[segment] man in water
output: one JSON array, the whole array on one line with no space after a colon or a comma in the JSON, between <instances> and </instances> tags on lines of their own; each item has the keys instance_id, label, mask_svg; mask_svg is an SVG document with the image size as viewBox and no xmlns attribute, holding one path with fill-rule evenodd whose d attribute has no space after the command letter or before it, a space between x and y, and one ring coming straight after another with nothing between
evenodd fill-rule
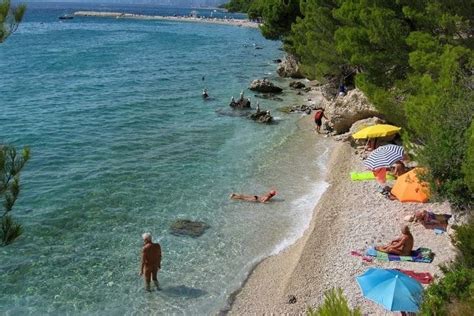
<instances>
[{"instance_id":1,"label":"man in water","mask_svg":"<svg viewBox=\"0 0 474 316\"><path fill-rule=\"evenodd\" d=\"M203 90L202 95L203 98L206 99L209 97L207 88Z\"/></svg>"},{"instance_id":2,"label":"man in water","mask_svg":"<svg viewBox=\"0 0 474 316\"><path fill-rule=\"evenodd\" d=\"M142 236L144 244L142 251L141 265L140 272L140 276L144 275L145 285L145 290L150 291L150 284L151 278L159 291L160 290L159 283L157 279L157 274L161 267L161 260L162 258L161 247L159 243L152 243L152 237L150 233L144 233Z\"/></svg>"},{"instance_id":3,"label":"man in water","mask_svg":"<svg viewBox=\"0 0 474 316\"><path fill-rule=\"evenodd\" d=\"M243 200L252 202L256 202L265 203L267 202L278 193L274 190L270 190L267 194L261 196L255 195L248 195L232 193L230 196L231 199L238 200Z\"/></svg>"},{"instance_id":4,"label":"man in water","mask_svg":"<svg viewBox=\"0 0 474 316\"><path fill-rule=\"evenodd\" d=\"M314 117L314 121L316 125L316 130L319 135L320 131L320 128L322 124L322 120L323 116L327 121L329 119L325 116L324 111L325 111L324 108L320 108L316 110Z\"/></svg>"}]
</instances>

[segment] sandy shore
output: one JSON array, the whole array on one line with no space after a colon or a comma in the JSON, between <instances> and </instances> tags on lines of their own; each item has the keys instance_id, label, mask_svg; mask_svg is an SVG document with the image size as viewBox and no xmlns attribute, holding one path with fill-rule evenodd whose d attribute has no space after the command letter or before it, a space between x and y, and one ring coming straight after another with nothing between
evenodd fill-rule
<instances>
[{"instance_id":1,"label":"sandy shore","mask_svg":"<svg viewBox=\"0 0 474 316\"><path fill-rule=\"evenodd\" d=\"M401 203L389 200L376 191L375 181L350 181L349 171L365 171L362 161L348 143L337 143L330 159L327 181L331 184L315 208L310 226L303 236L293 245L279 254L265 259L254 269L240 291L233 296L229 314L236 315L283 313L294 314L304 314L308 306L317 307L323 300L325 291L334 287L342 288L351 306L359 306L366 315L392 315L380 306L363 298L354 278L370 267L399 268L440 275L439 264L452 260L454 256L454 249L449 240L448 233L438 235L418 224L409 224L415 239L415 248L422 246L431 248L436 254L434 261L430 264L422 263L374 261L370 263L350 254L354 250L362 252L371 245L385 243L398 236L404 217L419 209L426 209L439 213L451 213L448 203L440 204ZM288 304L288 298L292 294L298 300L293 304ZM310 117L306 117L308 124L312 123ZM324 137L315 133L315 137Z\"/></svg>"},{"instance_id":2,"label":"sandy shore","mask_svg":"<svg viewBox=\"0 0 474 316\"><path fill-rule=\"evenodd\" d=\"M129 19L152 20L161 20L181 22L203 23L216 24L230 25L235 26L253 28L258 28L260 24L248 20L234 19L228 19L212 18L200 17L178 16L156 16L136 14L117 12L109 12L87 11L78 11L74 13L74 16L89 17L95 17L118 18Z\"/></svg>"}]
</instances>

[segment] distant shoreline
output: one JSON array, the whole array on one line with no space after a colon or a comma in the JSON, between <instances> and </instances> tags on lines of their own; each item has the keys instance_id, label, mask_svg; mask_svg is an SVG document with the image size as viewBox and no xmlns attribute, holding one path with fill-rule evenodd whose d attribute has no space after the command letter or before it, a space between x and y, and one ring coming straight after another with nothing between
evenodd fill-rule
<instances>
[{"instance_id":1,"label":"distant shoreline","mask_svg":"<svg viewBox=\"0 0 474 316\"><path fill-rule=\"evenodd\" d=\"M116 12L83 11L76 11L73 16L88 17L96 17L132 19L149 20L161 20L181 22L207 23L212 24L216 24L229 25L252 28L259 28L259 23L247 20L233 19L234 18L226 19L218 18L202 17L180 16L171 16L145 15L128 13Z\"/></svg>"}]
</instances>

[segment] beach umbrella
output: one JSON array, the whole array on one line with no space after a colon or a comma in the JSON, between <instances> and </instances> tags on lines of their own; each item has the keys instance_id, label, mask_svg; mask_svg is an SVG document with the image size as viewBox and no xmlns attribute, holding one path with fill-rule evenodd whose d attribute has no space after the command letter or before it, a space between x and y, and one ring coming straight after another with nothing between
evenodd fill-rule
<instances>
[{"instance_id":1,"label":"beach umbrella","mask_svg":"<svg viewBox=\"0 0 474 316\"><path fill-rule=\"evenodd\" d=\"M428 184L419 180L417 175L425 171L421 168L416 168L398 177L391 191L391 192L399 201L404 202L420 202L424 203L429 200L430 192Z\"/></svg>"},{"instance_id":2,"label":"beach umbrella","mask_svg":"<svg viewBox=\"0 0 474 316\"><path fill-rule=\"evenodd\" d=\"M388 310L393 311L418 312L422 297L423 289L422 285L416 280L397 270L389 269L370 268L363 274L355 278L356 279L365 297L381 305Z\"/></svg>"},{"instance_id":3,"label":"beach umbrella","mask_svg":"<svg viewBox=\"0 0 474 316\"><path fill-rule=\"evenodd\" d=\"M404 151L403 147L401 146L389 144L389 145L380 146L371 153L364 162L364 165L370 170L375 170L381 168L385 168L389 167L396 162L403 159Z\"/></svg>"},{"instance_id":4,"label":"beach umbrella","mask_svg":"<svg viewBox=\"0 0 474 316\"><path fill-rule=\"evenodd\" d=\"M389 136L393 135L399 132L401 128L396 126L385 124L378 124L366 127L359 131L353 134L352 137L355 139L360 139L373 138Z\"/></svg>"}]
</instances>

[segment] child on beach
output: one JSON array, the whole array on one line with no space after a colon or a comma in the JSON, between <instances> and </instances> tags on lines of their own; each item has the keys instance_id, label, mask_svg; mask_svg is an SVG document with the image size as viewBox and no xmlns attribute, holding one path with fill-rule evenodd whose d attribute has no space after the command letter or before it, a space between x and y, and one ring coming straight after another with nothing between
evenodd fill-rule
<instances>
[{"instance_id":1,"label":"child on beach","mask_svg":"<svg viewBox=\"0 0 474 316\"><path fill-rule=\"evenodd\" d=\"M327 121L328 119L324 113L325 109L324 108L320 108L316 110L314 117L314 121L316 125L316 130L319 135L320 131L320 128L322 124L322 120L323 116Z\"/></svg>"}]
</instances>

